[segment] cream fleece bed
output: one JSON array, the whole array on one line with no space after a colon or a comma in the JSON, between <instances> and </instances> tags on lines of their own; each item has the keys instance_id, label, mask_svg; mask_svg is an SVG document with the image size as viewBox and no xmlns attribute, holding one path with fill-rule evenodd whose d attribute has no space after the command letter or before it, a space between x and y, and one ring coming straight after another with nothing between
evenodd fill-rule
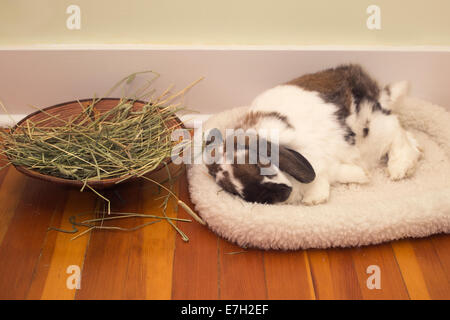
<instances>
[{"instance_id":1,"label":"cream fleece bed","mask_svg":"<svg viewBox=\"0 0 450 320\"><path fill-rule=\"evenodd\" d=\"M433 234L450 232L450 113L443 108L415 98L407 98L403 105L398 107L397 113L403 125L414 133L424 151L424 156L412 178L394 182L389 179L381 166L373 173L371 183L367 185L332 185L330 200L325 204L310 207L302 205L270 205L249 203L224 191L216 184L203 164L191 165L188 169L189 191L196 210L212 230L221 236L243 247L257 247L265 249L295 249L344 247L374 244L407 237L423 237ZM204 123L203 129L213 128L224 129L237 116L242 114L243 108L237 108L217 114Z\"/></svg>"}]
</instances>

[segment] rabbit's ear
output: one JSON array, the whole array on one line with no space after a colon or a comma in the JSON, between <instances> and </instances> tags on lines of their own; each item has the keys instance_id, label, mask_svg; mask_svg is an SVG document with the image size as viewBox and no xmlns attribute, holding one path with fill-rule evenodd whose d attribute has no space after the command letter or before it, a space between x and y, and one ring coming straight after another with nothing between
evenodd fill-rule
<instances>
[{"instance_id":1,"label":"rabbit's ear","mask_svg":"<svg viewBox=\"0 0 450 320\"><path fill-rule=\"evenodd\" d=\"M291 149L281 146L279 148L279 169L287 173L293 177L297 180L303 183L308 183L312 182L315 178L315 172L312 166L308 160L303 156L299 153Z\"/></svg>"},{"instance_id":2,"label":"rabbit's ear","mask_svg":"<svg viewBox=\"0 0 450 320\"><path fill-rule=\"evenodd\" d=\"M380 102L383 108L387 110L391 110L394 109L396 104L400 102L407 95L409 91L409 86L410 86L408 81L400 81L388 85L381 91Z\"/></svg>"},{"instance_id":3,"label":"rabbit's ear","mask_svg":"<svg viewBox=\"0 0 450 320\"><path fill-rule=\"evenodd\" d=\"M260 162L262 159L264 164L271 163L275 164L280 170L287 173L297 180L303 183L311 183L315 178L315 172L311 164L304 156L297 152L284 146L270 142L263 138L258 136L258 150L250 147L248 151L253 152L258 151L258 158ZM273 163L275 157L272 153L272 151L278 151L278 164ZM266 165L262 165L262 170L267 170L266 173L271 171L271 165L268 169ZM267 145L267 150L263 150L260 148ZM266 153L270 158L269 160L265 155Z\"/></svg>"}]
</instances>

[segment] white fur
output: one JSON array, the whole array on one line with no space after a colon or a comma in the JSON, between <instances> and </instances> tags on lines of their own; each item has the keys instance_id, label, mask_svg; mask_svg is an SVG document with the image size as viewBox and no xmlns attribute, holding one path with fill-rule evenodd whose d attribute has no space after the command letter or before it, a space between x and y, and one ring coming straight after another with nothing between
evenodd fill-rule
<instances>
[{"instance_id":1,"label":"white fur","mask_svg":"<svg viewBox=\"0 0 450 320\"><path fill-rule=\"evenodd\" d=\"M393 180L402 179L412 174L420 156L417 144L412 136L404 131L395 115L372 111L372 104L362 101L359 112L352 106L352 114L347 119L347 124L356 134L356 143L354 147L344 140L345 130L337 120L335 113L339 108L335 105L324 101L317 92L307 91L292 85L281 85L264 92L254 99L249 111L278 112L286 117L295 129L287 127L284 122L271 117L263 119L253 127L257 130L275 128L280 131L280 144L288 147L301 153L312 165L316 174L316 179L311 183L298 188L303 195L292 195L286 202L291 203L297 202L301 198L303 203L309 205L318 204L327 201L330 193L330 185L337 183L366 183L370 181L367 171L376 166L385 153L389 155L388 172ZM408 82L400 82L389 86L389 96L386 89L382 95L383 99L382 106L389 111L402 100L408 89ZM368 127L369 133L368 137L363 137L363 129Z\"/></svg>"},{"instance_id":2,"label":"white fur","mask_svg":"<svg viewBox=\"0 0 450 320\"><path fill-rule=\"evenodd\" d=\"M269 178L265 176L264 177L262 181L262 183L271 183L284 184L290 187L292 187L292 183L288 178L288 177L281 172L277 166L272 165L271 168L275 173L276 175L272 176L274 177Z\"/></svg>"},{"instance_id":3,"label":"white fur","mask_svg":"<svg viewBox=\"0 0 450 320\"><path fill-rule=\"evenodd\" d=\"M321 203L327 201L329 194L329 185L335 182L339 175L341 163L355 164L359 157L358 151L347 143L344 138L345 130L338 122L335 113L338 109L334 104L323 102L318 93L304 90L296 86L288 85L280 85L264 92L254 99L249 111L278 112L286 117L295 129L290 129L281 121L271 118L263 119L255 126L255 130L266 129L278 129L280 138L279 143L302 154L311 164L316 174L316 179L301 190L305 193L300 197L293 194L287 201L291 203L302 198L302 202L309 205Z\"/></svg>"},{"instance_id":4,"label":"white fur","mask_svg":"<svg viewBox=\"0 0 450 320\"><path fill-rule=\"evenodd\" d=\"M397 105L401 104L404 97L409 91L410 86L408 81L400 81L391 84L387 86L382 90L380 98L380 102L383 107L388 110L395 110Z\"/></svg>"},{"instance_id":5,"label":"white fur","mask_svg":"<svg viewBox=\"0 0 450 320\"><path fill-rule=\"evenodd\" d=\"M395 114L372 110L373 104L365 101L360 102L358 113L353 102L350 116L346 118L346 124L356 135L356 144L352 145L345 141L346 130L338 120L336 114L338 106L324 101L317 92L305 90L297 86L291 85L280 85L265 91L255 98L248 112L277 112L286 117L291 127L281 120L274 117L263 117L253 126L244 130L250 129L254 130L267 140L271 140L269 136L264 136L265 131L268 135L271 130L279 130L279 144L299 152L311 163L316 175L315 181L301 186L295 179L290 179L291 184L298 185L286 201L288 203L296 203L300 201L304 204L311 205L319 204L327 201L330 194L330 186L336 183L358 183L362 184L370 182L369 171L376 166L384 155L389 154L388 173L394 181L410 176L413 172L420 157L420 152L412 135L407 133L401 126ZM392 110L394 106L401 102L407 92L408 82L398 82L387 87L381 92L380 103L385 110ZM285 180L289 179L282 172L278 172L278 179ZM363 137L364 129L369 129L369 136ZM242 190L242 184L237 184L236 188ZM247 114L243 113L242 118Z\"/></svg>"},{"instance_id":6,"label":"white fur","mask_svg":"<svg viewBox=\"0 0 450 320\"><path fill-rule=\"evenodd\" d=\"M198 212L214 232L242 246L252 246L268 249L297 249L357 246L372 244L408 237L424 237L435 233L450 232L450 120L450 114L443 108L421 100L409 98L395 108L401 123L408 131L413 133L423 149L424 155L414 175L407 179L393 182L384 172L385 168L376 165L372 172L370 184L337 185L332 188L330 200L325 204L314 206L283 205L279 206L250 203L225 192L218 192L220 188L209 174L205 164L193 165L188 168L188 173L190 196ZM236 122L249 108L245 107L225 111L210 118L204 126L205 130L216 128L223 130Z\"/></svg>"}]
</instances>

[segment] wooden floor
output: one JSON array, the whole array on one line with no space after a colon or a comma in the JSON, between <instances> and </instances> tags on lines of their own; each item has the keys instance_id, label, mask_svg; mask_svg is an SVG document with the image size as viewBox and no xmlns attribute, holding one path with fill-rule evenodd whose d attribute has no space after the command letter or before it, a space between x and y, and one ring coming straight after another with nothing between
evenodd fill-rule
<instances>
[{"instance_id":1,"label":"wooden floor","mask_svg":"<svg viewBox=\"0 0 450 320\"><path fill-rule=\"evenodd\" d=\"M439 235L424 239L406 240L362 248L284 252L254 250L233 254L243 250L219 237L197 223L178 222L178 226L191 238L186 244L165 221L132 232L97 230L71 241L74 235L46 230L51 226L69 229L68 218L73 215L98 209L102 204L93 194L72 189L66 189L22 176L13 167L0 172L0 299L450 299L450 235ZM154 195L156 189L147 183L136 183L122 186L114 194L111 190L105 194L112 200L113 210L122 212L161 213ZM368 276L366 270L369 265L379 265L381 273L381 289L368 290L366 283ZM81 268L81 289L67 289L68 268L71 264ZM188 200L186 176L182 176L178 184L181 199ZM121 227L133 227L143 222L137 218L121 220ZM186 213L180 209L177 216L188 218ZM170 216L177 215L171 206Z\"/></svg>"}]
</instances>

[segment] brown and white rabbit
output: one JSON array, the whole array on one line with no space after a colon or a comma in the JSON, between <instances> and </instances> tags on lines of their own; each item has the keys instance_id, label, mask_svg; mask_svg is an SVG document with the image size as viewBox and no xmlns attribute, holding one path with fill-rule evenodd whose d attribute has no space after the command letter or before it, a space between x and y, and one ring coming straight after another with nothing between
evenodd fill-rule
<instances>
[{"instance_id":1,"label":"brown and white rabbit","mask_svg":"<svg viewBox=\"0 0 450 320\"><path fill-rule=\"evenodd\" d=\"M312 74L308 74L268 90L259 95L233 127L243 129L240 134L247 134L243 149L246 153L258 151L248 145L250 131L261 143L266 141L270 144L270 137L267 132L274 129L279 132L278 149L278 163L271 167L272 171L271 175L261 175L261 169L267 166L258 155L258 162L230 163L213 163L207 165L209 172L223 189L251 202L266 203L294 203L301 202L308 205L323 203L328 200L330 193L330 185L334 183L368 183L370 180L368 171L387 155L387 170L392 180L402 179L413 173L421 153L413 136L402 128L393 110L406 94L408 90L408 82L399 82L382 88L358 65L344 65ZM224 146L222 157L226 157L227 151Z\"/></svg>"}]
</instances>

